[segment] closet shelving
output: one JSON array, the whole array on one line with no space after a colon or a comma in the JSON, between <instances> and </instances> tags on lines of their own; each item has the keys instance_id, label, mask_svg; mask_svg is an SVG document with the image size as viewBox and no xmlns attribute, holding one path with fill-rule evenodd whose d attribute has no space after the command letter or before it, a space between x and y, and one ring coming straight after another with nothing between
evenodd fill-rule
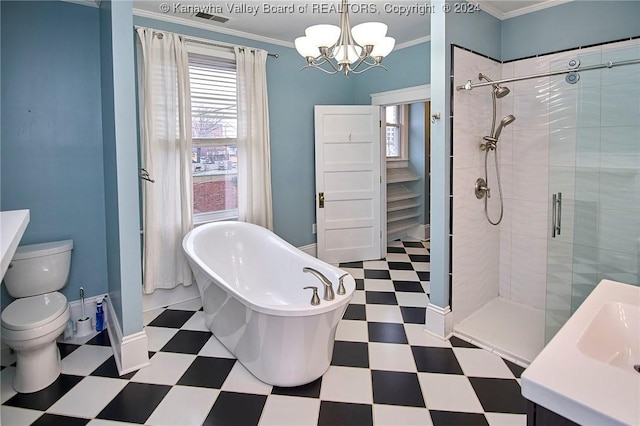
<instances>
[{"instance_id":1,"label":"closet shelving","mask_svg":"<svg viewBox=\"0 0 640 426\"><path fill-rule=\"evenodd\" d=\"M401 232L417 225L420 214L418 208L420 205L420 194L412 189L409 184L422 178L412 169L408 168L387 168L387 234L399 237L397 234Z\"/></svg>"}]
</instances>

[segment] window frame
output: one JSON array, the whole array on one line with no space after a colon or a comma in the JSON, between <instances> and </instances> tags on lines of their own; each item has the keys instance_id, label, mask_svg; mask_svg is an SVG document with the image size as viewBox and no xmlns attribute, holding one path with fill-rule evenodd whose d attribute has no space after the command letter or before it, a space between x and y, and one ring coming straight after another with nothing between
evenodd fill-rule
<instances>
[{"instance_id":1,"label":"window frame","mask_svg":"<svg viewBox=\"0 0 640 426\"><path fill-rule=\"evenodd\" d=\"M399 148L400 156L386 156L386 161L391 162L408 161L408 119L409 115L408 112L409 104L404 103L402 104L392 104L383 106L384 110L385 123L385 138L386 136L386 127L397 127L399 134ZM398 107L398 123L390 123L386 122L386 108L390 107ZM385 140L385 155L386 153L386 138Z\"/></svg>"},{"instance_id":2,"label":"window frame","mask_svg":"<svg viewBox=\"0 0 640 426\"><path fill-rule=\"evenodd\" d=\"M238 220L238 208L209 212L192 214L193 225L197 226L211 222L227 220ZM226 49L187 42L187 52L202 55L231 60L235 61L235 54ZM237 150L237 138L196 138L192 137L192 148L197 147L210 147L234 144Z\"/></svg>"}]
</instances>

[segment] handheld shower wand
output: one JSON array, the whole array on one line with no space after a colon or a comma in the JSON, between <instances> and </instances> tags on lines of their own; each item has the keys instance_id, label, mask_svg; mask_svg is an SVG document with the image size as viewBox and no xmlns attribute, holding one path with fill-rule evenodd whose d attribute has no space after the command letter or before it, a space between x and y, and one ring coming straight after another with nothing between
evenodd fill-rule
<instances>
[{"instance_id":1,"label":"handheld shower wand","mask_svg":"<svg viewBox=\"0 0 640 426\"><path fill-rule=\"evenodd\" d=\"M497 143L497 141L503 128L514 122L516 118L515 117L515 116L510 114L506 116L500 121L500 122L493 137Z\"/></svg>"},{"instance_id":2,"label":"handheld shower wand","mask_svg":"<svg viewBox=\"0 0 640 426\"><path fill-rule=\"evenodd\" d=\"M496 144L503 128L514 122L516 118L513 115L509 114L502 119L499 124L494 134L490 136L484 136L483 139L488 143L484 144L481 144L481 150L490 150L496 148Z\"/></svg>"}]
</instances>

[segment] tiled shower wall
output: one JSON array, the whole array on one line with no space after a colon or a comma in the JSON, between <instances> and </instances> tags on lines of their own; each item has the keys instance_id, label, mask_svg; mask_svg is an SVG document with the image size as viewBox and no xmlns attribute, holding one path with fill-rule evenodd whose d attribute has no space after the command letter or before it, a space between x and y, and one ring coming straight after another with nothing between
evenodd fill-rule
<instances>
[{"instance_id":1,"label":"tiled shower wall","mask_svg":"<svg viewBox=\"0 0 640 426\"><path fill-rule=\"evenodd\" d=\"M506 83L512 92L498 101L496 124L507 114L514 114L516 121L504 129L498 143L501 182L504 200L504 217L499 226L490 226L484 216L484 203L474 197L473 186L477 177L484 177L484 154L477 148L483 135L489 135L491 124L491 89L486 87L454 92L453 158L453 310L456 323L497 295L540 309L545 309L562 324L568 317L571 306L581 301L593 286L595 273L597 280L608 277L630 278L625 270L603 273L588 265L602 264L603 257L637 256L640 195L639 184L640 150L640 77L636 65L608 70L582 72L579 84L571 85L565 82L564 75ZM478 71L496 79L542 73L566 68L569 59L579 58L584 66L640 56L640 40L557 53L503 64L458 48L454 52L454 86L463 85L468 79L478 83ZM563 192L563 220L561 237L549 240L551 193ZM587 209L576 210L576 238L596 238L606 243L597 250L576 240L578 253L574 253L574 197L579 204L608 201L596 211ZM496 178L490 161L489 186L491 190L489 214L495 222L499 197ZM573 256L594 256L594 252L600 257L584 263ZM573 282L590 281L590 287L571 286ZM601 138L616 139L614 144L601 144ZM627 239L631 250L621 251ZM623 236L624 229L633 231Z\"/></svg>"},{"instance_id":2,"label":"tiled shower wall","mask_svg":"<svg viewBox=\"0 0 640 426\"><path fill-rule=\"evenodd\" d=\"M496 126L508 114L513 114L517 119L502 131L497 146L503 201L503 219L498 226L491 226L485 217L483 200L477 200L472 192L476 177L484 177L485 153L478 149L483 137L491 132L491 87L476 88L471 91L458 91L454 96L454 146L453 280L454 321L458 322L497 295L539 309L545 309L547 262L547 239L549 219L549 177L550 106L549 77L504 84L511 90L507 96L497 100ZM549 71L549 56L529 59L502 64L461 49L456 49L454 55L454 83L456 87L470 79L478 83L478 69L494 80L524 75L543 73ZM489 185L492 196L488 199L489 215L494 222L499 218L499 192L492 152L489 156ZM472 280L462 281L461 276Z\"/></svg>"},{"instance_id":3,"label":"tiled shower wall","mask_svg":"<svg viewBox=\"0 0 640 426\"><path fill-rule=\"evenodd\" d=\"M549 108L548 77L505 84L512 92L502 100L503 115L512 114L517 118L507 129L505 134L498 143L504 185L504 219L500 226L500 268L499 289L502 297L540 309L544 309L546 280L548 210ZM502 78L546 72L548 62L542 57L503 64L502 69Z\"/></svg>"},{"instance_id":4,"label":"tiled shower wall","mask_svg":"<svg viewBox=\"0 0 640 426\"><path fill-rule=\"evenodd\" d=\"M484 135L489 135L491 124L491 99L489 87L475 90L455 93L453 103L454 116L453 131L453 200L452 217L453 223L452 264L452 292L454 323L457 323L498 295L500 235L499 228L490 225L485 218L483 202L474 196L474 187L476 179L484 176L484 153L478 149ZM501 64L456 47L453 67L455 78L455 85L463 85L469 79L476 83L479 72L487 74L490 78L499 79ZM498 191L494 189L490 202L490 215L496 218L499 212L495 210L494 201L498 200Z\"/></svg>"}]
</instances>

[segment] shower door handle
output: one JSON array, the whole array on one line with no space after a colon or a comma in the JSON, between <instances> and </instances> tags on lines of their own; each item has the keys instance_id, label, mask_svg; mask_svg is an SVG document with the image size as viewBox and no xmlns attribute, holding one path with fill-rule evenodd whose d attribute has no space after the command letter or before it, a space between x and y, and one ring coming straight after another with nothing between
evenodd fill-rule
<instances>
[{"instance_id":1,"label":"shower door handle","mask_svg":"<svg viewBox=\"0 0 640 426\"><path fill-rule=\"evenodd\" d=\"M552 194L552 212L551 216L552 234L552 238L556 238L556 215L557 211L556 210L557 200L557 196L554 192L554 194Z\"/></svg>"},{"instance_id":2,"label":"shower door handle","mask_svg":"<svg viewBox=\"0 0 640 426\"><path fill-rule=\"evenodd\" d=\"M558 191L557 200L557 212L556 227L556 231L557 235L561 235L561 227L562 207L562 193Z\"/></svg>"},{"instance_id":3,"label":"shower door handle","mask_svg":"<svg viewBox=\"0 0 640 426\"><path fill-rule=\"evenodd\" d=\"M557 234L559 236L561 232L561 215L562 197L562 193L558 192L557 194L552 194L552 237L555 238Z\"/></svg>"}]
</instances>

